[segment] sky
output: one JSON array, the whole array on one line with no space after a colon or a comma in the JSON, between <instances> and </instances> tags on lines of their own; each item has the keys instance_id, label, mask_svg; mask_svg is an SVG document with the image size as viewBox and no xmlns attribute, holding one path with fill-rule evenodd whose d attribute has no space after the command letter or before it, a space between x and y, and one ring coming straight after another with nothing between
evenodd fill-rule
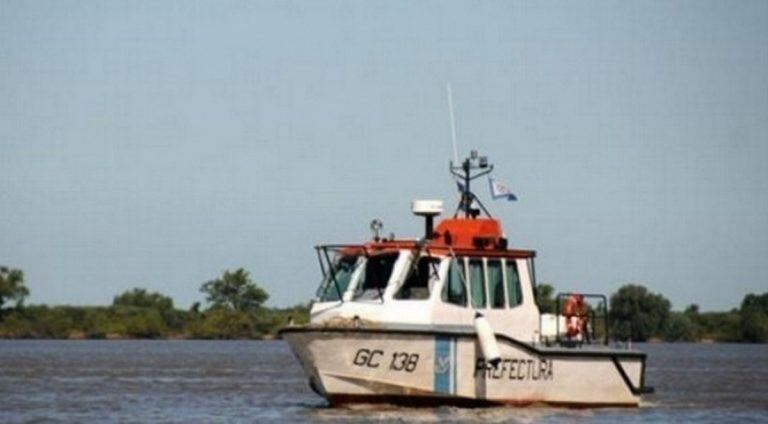
<instances>
[{"instance_id":1,"label":"sky","mask_svg":"<svg viewBox=\"0 0 768 424\"><path fill-rule=\"evenodd\" d=\"M409 212L411 199L442 198L451 212L458 197L447 167L453 153L445 86L452 83L460 154L476 148L496 165L494 176L513 187L519 202L491 201L485 183L478 183L478 194L501 221L513 247L537 249L537 277L563 291L612 293L624 283L640 283L670 299L676 310L697 302L703 311L737 308L745 294L768 290L768 1L608 1L586 2L456 1L18 1L0 0L0 264L23 269L31 292L28 303L105 305L124 290L139 286L171 296L181 308L203 299L198 287L228 269L244 267L271 295L268 305L283 306L309 301L321 277L313 245L368 240L370 219L381 218L386 232L402 237L420 237L423 223Z\"/></svg>"}]
</instances>

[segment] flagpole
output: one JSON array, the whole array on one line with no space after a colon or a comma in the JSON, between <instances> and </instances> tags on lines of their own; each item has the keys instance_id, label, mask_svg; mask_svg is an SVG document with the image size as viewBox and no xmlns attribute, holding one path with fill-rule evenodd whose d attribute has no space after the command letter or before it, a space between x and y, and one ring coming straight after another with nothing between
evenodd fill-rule
<instances>
[{"instance_id":1,"label":"flagpole","mask_svg":"<svg viewBox=\"0 0 768 424\"><path fill-rule=\"evenodd\" d=\"M451 127L452 144L454 161L455 164L458 164L458 156L457 147L456 132L455 123L454 110L452 96L452 92L450 83L446 84L447 91L449 111Z\"/></svg>"}]
</instances>

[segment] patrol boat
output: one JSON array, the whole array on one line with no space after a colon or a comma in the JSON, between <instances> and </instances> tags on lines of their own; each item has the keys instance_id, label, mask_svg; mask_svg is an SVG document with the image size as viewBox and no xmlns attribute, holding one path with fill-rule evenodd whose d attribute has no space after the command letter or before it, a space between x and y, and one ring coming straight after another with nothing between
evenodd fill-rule
<instances>
[{"instance_id":1,"label":"patrol boat","mask_svg":"<svg viewBox=\"0 0 768 424\"><path fill-rule=\"evenodd\" d=\"M461 196L456 213L433 227L434 219L442 213L441 201L421 200L412 202L412 213L425 219L425 235L419 239L381 238L381 221L372 221L373 240L358 244L317 245L316 249L323 277L310 311L310 323L302 326L289 325L279 332L289 344L308 377L310 387L332 405L381 402L409 405L519 405L542 404L581 407L638 407L642 394L652 392L645 384L646 354L609 341L606 298L598 295L564 293L557 298L556 314L541 314L535 299L536 286L533 250L511 248L498 219L492 217L470 189L471 181L493 171L486 158L473 155L449 169L459 181Z\"/></svg>"}]
</instances>

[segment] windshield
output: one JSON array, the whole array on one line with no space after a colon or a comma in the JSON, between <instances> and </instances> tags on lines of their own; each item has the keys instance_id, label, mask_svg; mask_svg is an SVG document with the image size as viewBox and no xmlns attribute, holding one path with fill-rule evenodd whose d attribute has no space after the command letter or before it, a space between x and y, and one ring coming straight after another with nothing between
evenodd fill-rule
<instances>
[{"instance_id":1,"label":"windshield","mask_svg":"<svg viewBox=\"0 0 768 424\"><path fill-rule=\"evenodd\" d=\"M390 278L395 263L398 257L398 254L383 254L369 257L363 265L365 268L355 291L355 300L376 299L381 298Z\"/></svg>"},{"instance_id":2,"label":"windshield","mask_svg":"<svg viewBox=\"0 0 768 424\"><path fill-rule=\"evenodd\" d=\"M411 269L410 273L394 298L401 299L417 300L428 299L435 281L439 279L437 273L439 262L438 258L423 257L418 260L418 264Z\"/></svg>"},{"instance_id":3,"label":"windshield","mask_svg":"<svg viewBox=\"0 0 768 424\"><path fill-rule=\"evenodd\" d=\"M326 276L318 289L317 296L320 302L331 301L337 301L341 299L350 282L358 260L358 256L349 255L339 257L335 262L331 270Z\"/></svg>"}]
</instances>

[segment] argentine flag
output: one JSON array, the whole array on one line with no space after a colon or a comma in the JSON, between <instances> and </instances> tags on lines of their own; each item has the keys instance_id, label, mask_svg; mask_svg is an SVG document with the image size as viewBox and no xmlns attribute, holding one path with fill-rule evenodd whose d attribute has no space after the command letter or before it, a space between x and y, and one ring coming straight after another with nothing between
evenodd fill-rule
<instances>
[{"instance_id":1,"label":"argentine flag","mask_svg":"<svg viewBox=\"0 0 768 424\"><path fill-rule=\"evenodd\" d=\"M511 201L516 201L517 197L512 192L508 185L499 182L493 179L494 178L489 178L490 187L492 199L496 199L505 198Z\"/></svg>"}]
</instances>

